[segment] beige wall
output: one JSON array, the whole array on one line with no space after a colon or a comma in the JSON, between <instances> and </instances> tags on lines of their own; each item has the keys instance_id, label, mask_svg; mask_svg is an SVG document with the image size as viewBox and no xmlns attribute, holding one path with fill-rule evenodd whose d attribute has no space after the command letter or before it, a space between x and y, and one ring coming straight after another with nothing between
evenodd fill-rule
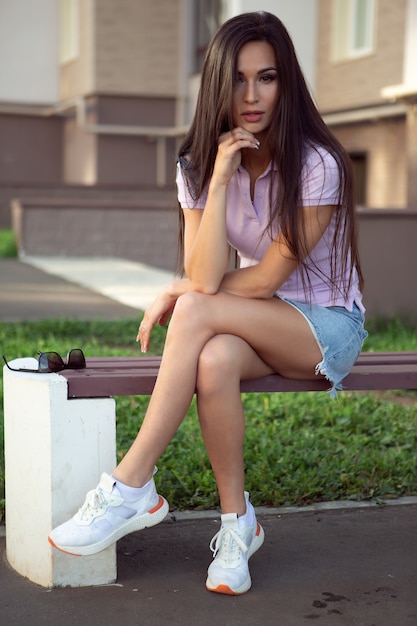
<instances>
[{"instance_id":1,"label":"beige wall","mask_svg":"<svg viewBox=\"0 0 417 626\"><path fill-rule=\"evenodd\" d=\"M95 0L82 0L79 4L79 54L77 59L68 62L60 66L60 100L64 100L94 92L95 39L94 34L94 10Z\"/></svg>"},{"instance_id":2,"label":"beige wall","mask_svg":"<svg viewBox=\"0 0 417 626\"><path fill-rule=\"evenodd\" d=\"M124 95L138 95L171 97L176 94L178 87L179 36L178 18L179 14L179 0L138 0L134 3L130 0L100 0L96 5L96 91L100 93Z\"/></svg>"},{"instance_id":3,"label":"beige wall","mask_svg":"<svg viewBox=\"0 0 417 626\"><path fill-rule=\"evenodd\" d=\"M343 112L381 106L388 104L381 94L383 87L402 83L404 63L404 43L408 0L375 0L376 9L374 51L366 56L348 60L336 61L333 52L334 23L333 18L334 0L319 0L317 64L316 98L321 114ZM334 125L330 128L350 154L358 154L366 156L366 190L365 205L372 208L407 208L410 204L410 178L408 173L409 145L410 139L405 116L399 117L378 117L376 107L374 120Z\"/></svg>"},{"instance_id":4,"label":"beige wall","mask_svg":"<svg viewBox=\"0 0 417 626\"><path fill-rule=\"evenodd\" d=\"M406 125L405 120L400 118L380 120L374 122L334 127L331 130L350 154L358 153L367 155L367 180L365 205L372 208L407 208L407 154L404 148L406 141Z\"/></svg>"},{"instance_id":5,"label":"beige wall","mask_svg":"<svg viewBox=\"0 0 417 626\"><path fill-rule=\"evenodd\" d=\"M157 159L158 153L157 141L155 137L114 133L110 133L107 129L115 126L173 126L175 117L175 100L167 98L104 96L97 96L86 99L87 123L99 126L100 131L94 132L85 128L80 128L75 119L74 112L68 112L65 117L64 126L63 164L63 182L71 184L80 184L93 185L97 184L153 186L157 184L157 165L161 168L160 173L164 172L166 185L170 186L175 179L175 138L167 138L165 145L165 159Z\"/></svg>"},{"instance_id":6,"label":"beige wall","mask_svg":"<svg viewBox=\"0 0 417 626\"><path fill-rule=\"evenodd\" d=\"M403 75L404 38L407 0L377 0L376 40L376 49L374 53L359 59L336 62L332 60L332 0L319 0L318 34L316 98L322 113L338 110L345 110L373 104L386 103L379 92L386 86L401 83Z\"/></svg>"},{"instance_id":7,"label":"beige wall","mask_svg":"<svg viewBox=\"0 0 417 626\"><path fill-rule=\"evenodd\" d=\"M408 207L417 210L417 108L416 104L412 105L410 104L407 115L407 161L408 183L408 199L407 201Z\"/></svg>"},{"instance_id":8,"label":"beige wall","mask_svg":"<svg viewBox=\"0 0 417 626\"><path fill-rule=\"evenodd\" d=\"M177 94L179 82L178 75L180 52L179 29L180 0L83 0L79 5L79 55L77 59L61 65L60 74L60 98L64 100L81 95L106 94L173 97Z\"/></svg>"}]
</instances>

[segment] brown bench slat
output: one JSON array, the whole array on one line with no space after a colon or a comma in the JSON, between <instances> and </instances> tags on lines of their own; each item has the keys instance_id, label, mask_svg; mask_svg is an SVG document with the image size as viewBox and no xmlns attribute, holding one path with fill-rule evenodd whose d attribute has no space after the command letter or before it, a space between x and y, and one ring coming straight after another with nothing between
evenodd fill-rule
<instances>
[{"instance_id":1,"label":"brown bench slat","mask_svg":"<svg viewBox=\"0 0 417 626\"><path fill-rule=\"evenodd\" d=\"M68 380L68 398L106 397L121 395L148 395L152 392L159 369L160 357L148 357L97 357L87 358L87 368L83 370L66 370L61 373ZM343 382L345 390L417 389L417 352L380 353L361 353L349 376ZM322 391L328 389L329 383L323 379L307 380L291 380L276 374L260 378L241 382L241 392L279 392Z\"/></svg>"},{"instance_id":2,"label":"brown bench slat","mask_svg":"<svg viewBox=\"0 0 417 626\"><path fill-rule=\"evenodd\" d=\"M406 364L417 364L417 352L407 351L409 352L365 352L361 353L355 365L360 364L371 364L375 363L388 365L393 364L393 365L401 363Z\"/></svg>"},{"instance_id":3,"label":"brown bench slat","mask_svg":"<svg viewBox=\"0 0 417 626\"><path fill-rule=\"evenodd\" d=\"M142 362L144 364L155 363L160 364L161 356L113 356L111 357L87 357L88 367L102 367L107 369L113 364L117 364L117 367L122 366L128 367L135 365L140 367ZM397 352L361 352L355 365L376 362L383 364L398 363L417 363L417 352L411 351L401 351Z\"/></svg>"}]
</instances>

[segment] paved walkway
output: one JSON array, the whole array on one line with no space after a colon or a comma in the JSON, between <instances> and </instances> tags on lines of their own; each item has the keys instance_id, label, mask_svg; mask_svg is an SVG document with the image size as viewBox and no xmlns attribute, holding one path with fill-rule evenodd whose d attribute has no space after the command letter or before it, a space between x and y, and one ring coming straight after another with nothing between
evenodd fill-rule
<instances>
[{"instance_id":1,"label":"paved walkway","mask_svg":"<svg viewBox=\"0 0 417 626\"><path fill-rule=\"evenodd\" d=\"M258 510L258 516L265 529L265 545L251 560L253 587L249 593L240 597L223 596L207 592L204 585L206 570L211 558L208 543L218 529L218 516L182 514L154 528L125 537L118 544L118 579L115 585L101 587L46 589L25 580L9 567L5 553L5 537L0 535L0 623L22 626L64 626L87 622L95 626L182 626L186 625L255 626L260 625L301 626L314 623L330 626L417 626L417 499L411 498L390 503L386 506L357 506L345 504L298 509ZM156 292L169 275L127 262L104 260L47 261L35 259L29 264L14 260L0 260L0 321L17 322L24 320L67 317L112 319L135 316L138 308L143 308L153 286Z\"/></svg>"},{"instance_id":2,"label":"paved walkway","mask_svg":"<svg viewBox=\"0 0 417 626\"><path fill-rule=\"evenodd\" d=\"M118 542L118 584L103 587L71 588L46 590L23 579L10 569L4 557L0 561L0 614L2 623L23 626L64 626L83 623L105 626L210 626L217 624L224 626L306 626L311 623L329 626L415 626L417 622L416 572L417 554L417 505L335 511L322 511L258 516L265 529L265 544L251 559L252 590L241 597L223 596L205 591L205 573L210 560L209 541L218 528L218 522L211 519L183 520L158 526L126 537ZM4 552L4 538L0 546Z\"/></svg>"},{"instance_id":3,"label":"paved walkway","mask_svg":"<svg viewBox=\"0 0 417 626\"><path fill-rule=\"evenodd\" d=\"M34 267L38 268L51 275L70 281L129 307L143 310L149 306L166 283L172 278L174 274L156 268L122 259L106 258L100 258L26 257L25 262Z\"/></svg>"},{"instance_id":4,"label":"paved walkway","mask_svg":"<svg viewBox=\"0 0 417 626\"><path fill-rule=\"evenodd\" d=\"M41 258L28 258L23 262L13 259L0 259L0 321L17 321L65 318L76 319L105 319L110 320L136 316L139 310L144 310L152 301L163 285L172 277L170 273L120 259L87 259Z\"/></svg>"}]
</instances>

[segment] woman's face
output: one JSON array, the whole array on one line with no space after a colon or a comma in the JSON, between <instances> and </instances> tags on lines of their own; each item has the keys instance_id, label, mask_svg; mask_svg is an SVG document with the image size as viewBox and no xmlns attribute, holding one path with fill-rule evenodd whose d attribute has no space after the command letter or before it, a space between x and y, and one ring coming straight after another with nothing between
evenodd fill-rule
<instances>
[{"instance_id":1,"label":"woman's face","mask_svg":"<svg viewBox=\"0 0 417 626\"><path fill-rule=\"evenodd\" d=\"M262 41L252 41L243 45L238 53L237 66L237 79L233 93L232 118L235 127L240 127L256 135L266 130L271 123L279 95L278 72L276 65L274 50L269 43Z\"/></svg>"}]
</instances>

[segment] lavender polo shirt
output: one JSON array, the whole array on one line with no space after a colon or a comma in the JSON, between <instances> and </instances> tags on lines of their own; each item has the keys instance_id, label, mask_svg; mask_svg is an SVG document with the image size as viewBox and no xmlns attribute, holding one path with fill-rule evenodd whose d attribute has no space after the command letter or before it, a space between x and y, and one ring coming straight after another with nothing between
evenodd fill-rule
<instances>
[{"instance_id":1,"label":"lavender polo shirt","mask_svg":"<svg viewBox=\"0 0 417 626\"><path fill-rule=\"evenodd\" d=\"M270 235L264 233L269 218L269 202L272 186L272 195L276 193L277 178L274 174L277 169L271 162L255 183L253 203L250 194L250 180L247 172L241 165L230 181L227 190L227 208L226 213L228 242L239 252L240 266L245 267L258 263L263 257L271 241ZM347 298L342 293L332 294L331 289L324 277L331 275L330 262L330 254L335 226L335 215L324 234L306 260L307 266L312 268L310 275L311 286L304 291L300 268L296 270L275 294L297 302L307 302L324 306L343 306L351 312L354 302L363 313L362 297L358 285L358 276L355 268L350 290ZM309 149L302 176L302 206L336 205L338 201L339 175L337 165L333 157L323 148ZM195 201L187 189L181 169L178 163L176 182L180 206L184 209L204 209L207 198L207 192ZM339 284L348 283L349 267L345 276L340 276ZM273 235L277 235L280 229L276 228Z\"/></svg>"}]
</instances>

